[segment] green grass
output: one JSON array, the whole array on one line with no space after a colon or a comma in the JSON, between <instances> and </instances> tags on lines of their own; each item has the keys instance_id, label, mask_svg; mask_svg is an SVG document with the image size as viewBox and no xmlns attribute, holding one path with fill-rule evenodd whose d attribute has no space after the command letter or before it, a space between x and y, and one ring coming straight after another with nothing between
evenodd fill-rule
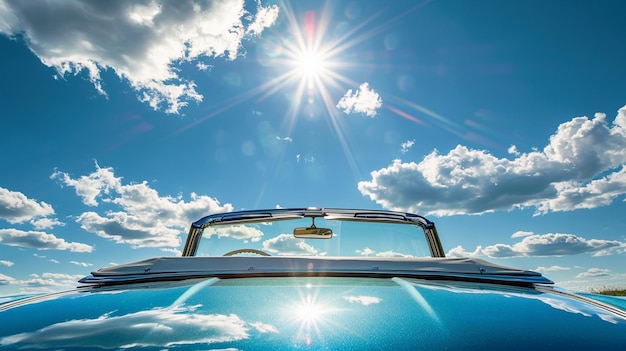
<instances>
[{"instance_id":1,"label":"green grass","mask_svg":"<svg viewBox=\"0 0 626 351\"><path fill-rule=\"evenodd\" d=\"M592 293L605 295L612 296L626 296L626 289L622 288L609 288L603 287L605 288L591 289L590 292Z\"/></svg>"}]
</instances>

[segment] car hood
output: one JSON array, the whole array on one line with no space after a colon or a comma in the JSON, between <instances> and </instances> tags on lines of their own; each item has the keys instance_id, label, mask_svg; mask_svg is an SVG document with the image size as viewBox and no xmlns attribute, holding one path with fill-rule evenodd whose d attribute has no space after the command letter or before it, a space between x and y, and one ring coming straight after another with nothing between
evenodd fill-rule
<instances>
[{"instance_id":1,"label":"car hood","mask_svg":"<svg viewBox=\"0 0 626 351\"><path fill-rule=\"evenodd\" d=\"M0 307L0 349L139 349L143 350L214 349L281 349L399 349L422 350L445 349L598 349L621 349L626 342L626 312L587 298L562 292L549 287L533 288L474 282L439 281L394 277L387 278L341 277L256 277L229 279L210 278L156 283L145 283L81 289L64 293L9 302Z\"/></svg>"}]
</instances>

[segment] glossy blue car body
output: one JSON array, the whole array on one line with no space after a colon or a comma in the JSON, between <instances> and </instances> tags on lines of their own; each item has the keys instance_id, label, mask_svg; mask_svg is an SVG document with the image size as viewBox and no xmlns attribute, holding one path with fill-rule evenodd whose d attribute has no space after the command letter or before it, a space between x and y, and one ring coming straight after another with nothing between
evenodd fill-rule
<instances>
[{"instance_id":1,"label":"glossy blue car body","mask_svg":"<svg viewBox=\"0 0 626 351\"><path fill-rule=\"evenodd\" d=\"M73 350L97 349L164 350L362 350L384 349L405 350L530 350L579 349L623 350L626 344L626 319L625 300L589 294L577 295L555 288L551 282L537 273L498 266L477 259L367 257L343 258L318 256L238 257L190 257L158 258L100 270L82 280L82 286L74 290L55 294L0 300L0 349ZM184 250L189 253L196 250L187 246Z\"/></svg>"}]
</instances>

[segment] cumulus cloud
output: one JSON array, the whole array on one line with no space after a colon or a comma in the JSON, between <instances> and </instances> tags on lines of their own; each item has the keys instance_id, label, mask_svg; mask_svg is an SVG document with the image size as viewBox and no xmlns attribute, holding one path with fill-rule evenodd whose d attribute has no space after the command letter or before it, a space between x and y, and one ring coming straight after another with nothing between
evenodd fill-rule
<instances>
[{"instance_id":1,"label":"cumulus cloud","mask_svg":"<svg viewBox=\"0 0 626 351\"><path fill-rule=\"evenodd\" d=\"M0 273L0 286L5 285L14 284L16 280L15 278L5 275ZM1 303L1 299L0 301Z\"/></svg>"},{"instance_id":2,"label":"cumulus cloud","mask_svg":"<svg viewBox=\"0 0 626 351\"><path fill-rule=\"evenodd\" d=\"M307 243L302 239L298 239L289 234L281 234L273 238L267 240L263 242L263 249L270 253L287 256L300 255L318 255L320 254L317 249Z\"/></svg>"},{"instance_id":3,"label":"cumulus cloud","mask_svg":"<svg viewBox=\"0 0 626 351\"><path fill-rule=\"evenodd\" d=\"M590 278L605 277L610 275L611 274L611 270L607 269L595 268L591 268L584 272L580 273L575 277L578 278Z\"/></svg>"},{"instance_id":4,"label":"cumulus cloud","mask_svg":"<svg viewBox=\"0 0 626 351\"><path fill-rule=\"evenodd\" d=\"M258 36L267 28L271 27L276 21L278 19L279 9L276 5L267 7L260 6L260 1L257 7L257 12L253 19L253 21L247 28L247 33Z\"/></svg>"},{"instance_id":5,"label":"cumulus cloud","mask_svg":"<svg viewBox=\"0 0 626 351\"><path fill-rule=\"evenodd\" d=\"M566 267L559 266L557 265L552 265L554 266L546 267L540 266L533 270L542 273L552 272L557 271L563 271L570 270L570 268Z\"/></svg>"},{"instance_id":6,"label":"cumulus cloud","mask_svg":"<svg viewBox=\"0 0 626 351\"><path fill-rule=\"evenodd\" d=\"M392 251L390 250L378 252L368 247L363 248L365 249L359 249L355 250L355 252L362 256L388 257L413 257L415 256Z\"/></svg>"},{"instance_id":7,"label":"cumulus cloud","mask_svg":"<svg viewBox=\"0 0 626 351\"><path fill-rule=\"evenodd\" d=\"M41 217L45 217L55 214L52 206L42 201L41 202L31 199L19 192L12 191L2 187L0 187L0 218L5 220L12 224L21 223L31 220L41 220Z\"/></svg>"},{"instance_id":8,"label":"cumulus cloud","mask_svg":"<svg viewBox=\"0 0 626 351\"><path fill-rule=\"evenodd\" d=\"M354 251L362 256L371 256L375 255L376 251L368 247L365 247L363 250L358 249Z\"/></svg>"},{"instance_id":9,"label":"cumulus cloud","mask_svg":"<svg viewBox=\"0 0 626 351\"><path fill-rule=\"evenodd\" d=\"M496 157L483 150L475 150L459 145L446 154L441 154L435 150L418 163L394 160L390 166L371 172L371 180L358 182L359 191L387 209L437 215L472 214L529 207L536 209L536 214L606 206L626 194L626 111L626 107L620 109L612 125L607 122L604 114L598 113L593 118L577 117L560 125L543 150L516 154L514 159Z\"/></svg>"},{"instance_id":10,"label":"cumulus cloud","mask_svg":"<svg viewBox=\"0 0 626 351\"><path fill-rule=\"evenodd\" d=\"M481 251L483 247L477 247L476 250L472 251L468 251L463 248L463 247L459 245L451 249L446 253L446 257L452 258L471 257L482 255Z\"/></svg>"},{"instance_id":11,"label":"cumulus cloud","mask_svg":"<svg viewBox=\"0 0 626 351\"><path fill-rule=\"evenodd\" d=\"M528 236L533 235L533 232L523 231L517 231L511 235L511 238L515 238Z\"/></svg>"},{"instance_id":12,"label":"cumulus cloud","mask_svg":"<svg viewBox=\"0 0 626 351\"><path fill-rule=\"evenodd\" d=\"M14 265L14 262L6 260L0 260L0 266L5 266L10 267Z\"/></svg>"},{"instance_id":13,"label":"cumulus cloud","mask_svg":"<svg viewBox=\"0 0 626 351\"><path fill-rule=\"evenodd\" d=\"M43 250L68 250L74 252L92 252L93 248L92 246L86 244L75 242L68 242L61 238L59 238L52 234L38 231L24 231L16 229L0 229L0 244L11 246L28 247Z\"/></svg>"},{"instance_id":14,"label":"cumulus cloud","mask_svg":"<svg viewBox=\"0 0 626 351\"><path fill-rule=\"evenodd\" d=\"M54 218L38 218L30 221L30 223L34 228L39 230L46 229L50 229L55 227L56 226L64 226L65 224L61 222Z\"/></svg>"},{"instance_id":15,"label":"cumulus cloud","mask_svg":"<svg viewBox=\"0 0 626 351\"><path fill-rule=\"evenodd\" d=\"M373 117L377 115L377 111L382 105L382 100L378 93L369 87L369 83L363 83L355 93L350 88L337 104L336 107L342 110L345 114L358 113L362 113L369 117Z\"/></svg>"},{"instance_id":16,"label":"cumulus cloud","mask_svg":"<svg viewBox=\"0 0 626 351\"><path fill-rule=\"evenodd\" d=\"M513 145L512 145L507 149L508 153L514 155L519 156L520 154L521 153L517 150L517 146Z\"/></svg>"},{"instance_id":17,"label":"cumulus cloud","mask_svg":"<svg viewBox=\"0 0 626 351\"><path fill-rule=\"evenodd\" d=\"M101 73L109 70L128 83L137 92L138 98L156 110L163 109L168 113L176 113L190 101L200 102L204 98L196 90L196 83L179 75L179 64L196 61L196 67L209 67L204 61L208 58L224 57L229 60L234 60L244 52L243 41L259 35L276 21L279 10L277 6L263 7L258 1L255 15L246 10L244 0L196 1L189 0L171 1L146 0L138 1L97 1L77 0L69 2L37 2L13 0L4 0L0 7L0 33L9 36L21 35L32 52L47 66L55 68L61 76L76 75L84 71L99 93L106 95Z\"/></svg>"},{"instance_id":18,"label":"cumulus cloud","mask_svg":"<svg viewBox=\"0 0 626 351\"><path fill-rule=\"evenodd\" d=\"M101 168L96 162L96 171L86 176L82 176L76 179L72 179L70 175L64 172L56 171L49 177L52 179L57 179L63 184L74 188L77 195L81 197L84 204L91 206L96 206L99 204L96 200L101 194L108 195L113 191L121 187L121 177L115 177L114 172L112 168Z\"/></svg>"},{"instance_id":19,"label":"cumulus cloud","mask_svg":"<svg viewBox=\"0 0 626 351\"><path fill-rule=\"evenodd\" d=\"M255 328L254 329L260 333L279 333L279 332L278 328L273 325L260 322L253 322L255 323L250 323L250 325Z\"/></svg>"},{"instance_id":20,"label":"cumulus cloud","mask_svg":"<svg viewBox=\"0 0 626 351\"><path fill-rule=\"evenodd\" d=\"M84 262L73 261L69 261L69 263L79 266L84 267L88 267L93 266L93 264Z\"/></svg>"},{"instance_id":21,"label":"cumulus cloud","mask_svg":"<svg viewBox=\"0 0 626 351\"><path fill-rule=\"evenodd\" d=\"M217 235L220 238L226 237L235 239L245 241L257 242L261 240L263 233L259 228L255 227L251 227L243 225L234 225L227 228L221 228L217 227L213 228L208 228L203 232L203 236L209 237L213 235Z\"/></svg>"},{"instance_id":22,"label":"cumulus cloud","mask_svg":"<svg viewBox=\"0 0 626 351\"><path fill-rule=\"evenodd\" d=\"M626 242L622 242L615 240L591 239L586 239L572 234L554 233L546 234L535 234L524 236L521 241L513 244L498 244L490 245L485 247L479 246L473 251L467 251L460 246L455 247L445 255L449 257L486 256L492 258L521 257L544 256L558 256L575 255L585 253L590 253L594 256L601 256L615 254L621 254L626 252Z\"/></svg>"},{"instance_id":23,"label":"cumulus cloud","mask_svg":"<svg viewBox=\"0 0 626 351\"><path fill-rule=\"evenodd\" d=\"M204 216L212 213L232 211L233 207L229 204L222 205L216 199L191 193L189 201L185 201L182 197L160 196L156 190L152 189L146 181L135 184L124 184L121 177L116 177L112 168L101 168L96 163L96 170L88 175L72 178L69 174L58 171L52 174L51 178L60 180L63 185L73 187L84 203L91 206L97 207L100 201L119 208L118 211L109 210L104 213L93 211L84 212L77 217L77 221L81 226L85 230L116 242L129 244L134 247L165 247L174 248L180 246L181 242L180 234L186 231L190 223Z\"/></svg>"},{"instance_id":24,"label":"cumulus cloud","mask_svg":"<svg viewBox=\"0 0 626 351\"><path fill-rule=\"evenodd\" d=\"M20 286L20 291L24 293L35 292L40 293L43 291L53 292L54 291L58 291L62 289L70 289L75 287L78 285L77 281L83 277L83 275L76 275L46 272L40 275L36 274L32 274L26 279L16 279L12 277L0 274L0 285L13 285Z\"/></svg>"},{"instance_id":25,"label":"cumulus cloud","mask_svg":"<svg viewBox=\"0 0 626 351\"><path fill-rule=\"evenodd\" d=\"M20 286L19 290L23 293L34 293L32 292L40 293L44 291L50 292L74 288L78 285L78 280L84 276L82 275L77 275L57 273L51 273L47 272L40 275L38 274L32 274L26 279L17 279L4 275L0 273L0 286L5 285L9 285ZM0 303L2 303L1 298Z\"/></svg>"},{"instance_id":26,"label":"cumulus cloud","mask_svg":"<svg viewBox=\"0 0 626 351\"><path fill-rule=\"evenodd\" d=\"M83 277L83 275L75 275L56 273L52 273L46 272L41 275L31 274L29 279L25 280L19 280L15 282L21 286L27 288L54 288L51 290L57 290L57 288L66 287L74 287L78 285L77 281Z\"/></svg>"}]
</instances>

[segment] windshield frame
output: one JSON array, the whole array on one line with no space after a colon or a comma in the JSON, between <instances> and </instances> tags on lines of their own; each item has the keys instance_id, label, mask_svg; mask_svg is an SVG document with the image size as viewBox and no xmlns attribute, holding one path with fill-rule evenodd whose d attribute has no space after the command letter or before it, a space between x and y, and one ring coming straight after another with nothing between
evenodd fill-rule
<instances>
[{"instance_id":1,"label":"windshield frame","mask_svg":"<svg viewBox=\"0 0 626 351\"><path fill-rule=\"evenodd\" d=\"M378 210L347 209L331 208L310 208L295 208L237 211L208 215L193 223L190 228L182 255L183 257L196 256L204 230L210 226L218 226L228 224L241 224L271 222L309 217L313 219L318 218L333 219L347 221L411 224L419 226L423 230L431 257L446 257L434 223L425 217L416 214L392 211Z\"/></svg>"}]
</instances>

